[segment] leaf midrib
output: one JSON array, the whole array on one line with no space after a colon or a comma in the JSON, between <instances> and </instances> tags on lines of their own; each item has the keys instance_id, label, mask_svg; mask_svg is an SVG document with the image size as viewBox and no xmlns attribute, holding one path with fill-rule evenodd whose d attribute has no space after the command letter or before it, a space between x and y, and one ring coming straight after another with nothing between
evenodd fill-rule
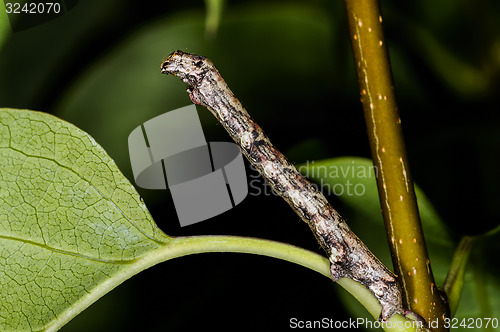
<instances>
[{"instance_id":1,"label":"leaf midrib","mask_svg":"<svg viewBox=\"0 0 500 332\"><path fill-rule=\"evenodd\" d=\"M131 259L114 260L98 258L70 251L63 250L51 247L45 244L42 244L38 242L24 239L11 236L0 235L0 239L10 240L11 241L15 241L35 246L57 253L76 257L86 259L92 261L109 264L132 264L137 261L141 257L138 257Z\"/></svg>"},{"instance_id":2,"label":"leaf midrib","mask_svg":"<svg viewBox=\"0 0 500 332\"><path fill-rule=\"evenodd\" d=\"M151 236L146 233L125 214L113 200L105 195L90 181L83 177L77 172L71 168L58 162L57 160L42 156L31 155L24 152L11 146L7 147L0 148L0 150L11 150L21 154L29 158L37 158L53 162L60 167L68 170L95 189L98 194L105 199L115 206L117 210L121 213L128 222L142 234L149 239L154 242L162 245L166 243Z\"/></svg>"}]
</instances>

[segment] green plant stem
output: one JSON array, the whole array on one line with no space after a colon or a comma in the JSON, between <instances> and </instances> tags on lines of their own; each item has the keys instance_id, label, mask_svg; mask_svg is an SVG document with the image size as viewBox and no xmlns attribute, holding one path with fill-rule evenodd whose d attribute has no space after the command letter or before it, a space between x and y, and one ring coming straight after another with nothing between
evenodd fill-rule
<instances>
[{"instance_id":1,"label":"green plant stem","mask_svg":"<svg viewBox=\"0 0 500 332\"><path fill-rule=\"evenodd\" d=\"M287 244L268 240L233 236L194 236L192 237L182 237L174 238L159 249L131 262L120 274L99 285L97 289L90 292L88 296L83 298L70 309L61 315L54 325L47 327L46 331L56 331L79 313L105 294L134 275L150 267L162 262L175 258L193 254L216 252L223 252L257 254L280 259L295 263L313 270L331 279L330 264L327 258L313 252ZM364 286L346 278L342 278L336 282L354 296L370 313L374 317L379 317L381 310L381 306L373 295ZM393 325L383 329L387 331L415 331L415 328L404 328L405 324L410 325L412 321L398 314L393 316L389 321Z\"/></svg>"},{"instance_id":2,"label":"green plant stem","mask_svg":"<svg viewBox=\"0 0 500 332\"><path fill-rule=\"evenodd\" d=\"M447 295L450 308L450 313L452 317L456 311L461 295L464 283L464 279L467 263L475 238L470 236L463 236L455 252L451 265L444 283L443 288Z\"/></svg>"},{"instance_id":3,"label":"green plant stem","mask_svg":"<svg viewBox=\"0 0 500 332\"><path fill-rule=\"evenodd\" d=\"M377 182L380 200L395 271L399 277L407 307L421 316L427 321L433 321L444 318L447 312L447 308L438 293L431 269L419 216L413 184L410 174L399 114L396 103L388 54L382 28L382 20L378 0L345 0L351 42L353 50L361 96L374 165L378 173Z\"/></svg>"},{"instance_id":4,"label":"green plant stem","mask_svg":"<svg viewBox=\"0 0 500 332\"><path fill-rule=\"evenodd\" d=\"M220 23L225 3L225 0L205 0L206 11L205 24L205 34L208 39L212 39L216 36Z\"/></svg>"}]
</instances>

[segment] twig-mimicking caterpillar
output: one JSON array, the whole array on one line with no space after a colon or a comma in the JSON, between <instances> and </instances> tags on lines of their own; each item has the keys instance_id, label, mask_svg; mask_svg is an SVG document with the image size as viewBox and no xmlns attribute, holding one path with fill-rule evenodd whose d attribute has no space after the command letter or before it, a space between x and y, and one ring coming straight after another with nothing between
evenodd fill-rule
<instances>
[{"instance_id":1,"label":"twig-mimicking caterpillar","mask_svg":"<svg viewBox=\"0 0 500 332\"><path fill-rule=\"evenodd\" d=\"M331 276L334 281L344 277L352 279L364 285L375 295L383 308L379 319L386 320L396 313L404 314L401 293L396 277L379 261L349 228L338 213L328 202L322 193L317 190L307 179L303 178L294 166L272 144L259 125L255 123L229 88L211 61L204 57L176 50L161 64L161 72L179 77L190 86L188 92L193 103L206 107L224 127L238 145L245 156L271 186L309 226L317 239L328 255L331 265Z\"/></svg>"}]
</instances>

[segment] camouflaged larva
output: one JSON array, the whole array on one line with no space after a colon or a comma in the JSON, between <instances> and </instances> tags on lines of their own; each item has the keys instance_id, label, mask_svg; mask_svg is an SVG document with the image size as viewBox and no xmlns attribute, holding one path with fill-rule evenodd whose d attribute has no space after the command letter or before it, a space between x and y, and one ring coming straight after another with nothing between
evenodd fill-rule
<instances>
[{"instance_id":1,"label":"camouflaged larva","mask_svg":"<svg viewBox=\"0 0 500 332\"><path fill-rule=\"evenodd\" d=\"M176 50L161 64L161 72L179 77L190 86L188 92L193 103L206 107L219 121L238 145L245 156L271 186L276 193L280 195L312 230L315 236L328 255L331 265L331 276L334 281L344 277L352 279L366 286L382 305L381 319L386 320L396 313L404 314L401 293L396 277L378 260L350 229L321 193L306 179L296 169L272 144L259 125L255 123L229 88L211 61L204 57Z\"/></svg>"}]
</instances>

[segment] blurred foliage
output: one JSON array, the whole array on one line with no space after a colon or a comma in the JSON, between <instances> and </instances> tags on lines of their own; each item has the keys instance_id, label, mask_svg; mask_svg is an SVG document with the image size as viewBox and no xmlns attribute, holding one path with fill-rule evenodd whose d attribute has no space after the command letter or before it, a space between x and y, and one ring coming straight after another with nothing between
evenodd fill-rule
<instances>
[{"instance_id":1,"label":"blurred foliage","mask_svg":"<svg viewBox=\"0 0 500 332\"><path fill-rule=\"evenodd\" d=\"M225 0L205 0L206 9L205 28L205 34L208 39L215 38L222 16Z\"/></svg>"},{"instance_id":2,"label":"blurred foliage","mask_svg":"<svg viewBox=\"0 0 500 332\"><path fill-rule=\"evenodd\" d=\"M384 223L382 218L374 169L371 160L363 158L351 157L337 158L317 161L299 166L302 174L312 179L326 192L336 196L345 204L348 209L345 214L348 222L354 232L386 266L393 266L387 241L385 239ZM500 233L491 234L492 238L485 237L482 241L491 243L488 247L481 246L475 249L473 262L469 264L465 280L462 298L458 305L458 310L454 316L460 321L471 318L475 319L487 317L500 317L500 283L498 276L498 269L485 269L484 266L492 266L495 262L496 258L487 253L500 250L500 245L498 241ZM417 200L427 246L434 276L438 287L442 287L448 272L456 244L452 241L450 233L428 199L419 187L415 186ZM366 310L351 296L345 292L339 292L348 309L353 313L353 317L370 317ZM467 329L458 326L459 331Z\"/></svg>"},{"instance_id":3,"label":"blurred foliage","mask_svg":"<svg viewBox=\"0 0 500 332\"><path fill-rule=\"evenodd\" d=\"M137 126L155 116L190 103L182 81L160 75L159 64L171 52L177 49L202 54L212 59L236 95L269 135L272 141L295 162L351 155L370 157L342 2L322 0L296 1L225 1L215 38L206 38L207 5L204 1L165 2L153 4L113 0L84 0L60 17L35 27L6 35L0 50L0 106L33 109L51 113L73 123L89 133L103 146L127 177L132 179L127 146L127 135ZM500 106L498 101L500 69L500 2L492 0L455 0L406 2L383 0L382 7L396 90L413 175L450 229L450 240L455 241L462 234L478 234L496 226L500 219ZM68 331L133 329L139 316L148 330L161 329L168 320L174 330L182 330L184 326L230 328L244 321L251 327L283 328L291 317L314 319L347 317L341 306L336 307L331 294L325 293L328 282L298 268L262 258L214 255L188 258L163 264L132 279L97 303L64 329ZM160 227L171 235L216 234L234 234L276 239L320 251L308 228L277 198L251 194L242 204L220 217L182 229L176 223L175 211L169 193L140 190ZM472 268L491 273L466 275L478 288L482 279L499 275L499 255L492 255L483 263L479 249ZM207 140L228 140L227 135L208 112L200 108L199 113ZM143 296L158 296L158 306L140 305ZM381 234L374 231L365 241L385 244ZM241 267L240 275L227 275L226 264ZM469 292L463 295L463 305L474 305ZM437 259L432 265L435 271L448 266ZM266 302L256 309L251 303L266 297ZM339 210L354 222L347 206ZM162 296L178 299L167 304ZM153 285L165 285L163 294ZM341 203L332 197L335 206Z\"/></svg>"},{"instance_id":4,"label":"blurred foliage","mask_svg":"<svg viewBox=\"0 0 500 332\"><path fill-rule=\"evenodd\" d=\"M11 33L9 23L8 17L5 11L1 10L3 11L0 11L0 49L1 49L4 42L8 37ZM0 2L0 6L3 6L3 2L4 1Z\"/></svg>"}]
</instances>

